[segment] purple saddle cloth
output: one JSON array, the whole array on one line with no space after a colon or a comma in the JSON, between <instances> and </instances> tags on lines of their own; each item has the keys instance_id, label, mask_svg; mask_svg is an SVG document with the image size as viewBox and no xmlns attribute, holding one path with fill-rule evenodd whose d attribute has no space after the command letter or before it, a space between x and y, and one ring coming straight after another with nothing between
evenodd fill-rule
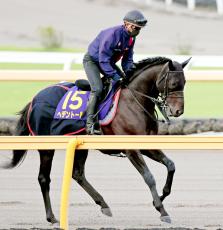
<instances>
[{"instance_id":1,"label":"purple saddle cloth","mask_svg":"<svg viewBox=\"0 0 223 230\"><path fill-rule=\"evenodd\" d=\"M75 85L67 91L67 92L58 103L54 116L54 119L69 119L80 120L80 119L85 121L86 119L86 112L88 100L90 95L90 91L84 91L80 89ZM112 89L106 97L100 104L98 109L99 111L99 120L103 120L105 118L112 106L113 101L113 97L115 93L115 89L113 87Z\"/></svg>"}]
</instances>

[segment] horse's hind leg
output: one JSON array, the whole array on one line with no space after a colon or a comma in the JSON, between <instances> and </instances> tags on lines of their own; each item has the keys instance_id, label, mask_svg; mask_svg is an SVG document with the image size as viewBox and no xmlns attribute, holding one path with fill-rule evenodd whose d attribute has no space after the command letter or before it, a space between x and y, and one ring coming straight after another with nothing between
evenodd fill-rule
<instances>
[{"instance_id":1,"label":"horse's hind leg","mask_svg":"<svg viewBox=\"0 0 223 230\"><path fill-rule=\"evenodd\" d=\"M126 154L129 159L131 162L139 172L148 186L149 186L153 198L153 202L156 209L160 212L161 216L160 218L161 220L162 221L170 223L171 221L171 220L168 214L165 210L161 200L157 192L155 179L154 178L152 174L148 168L141 154L134 150L126 150Z\"/></svg>"},{"instance_id":2,"label":"horse's hind leg","mask_svg":"<svg viewBox=\"0 0 223 230\"><path fill-rule=\"evenodd\" d=\"M160 163L161 163L166 166L168 172L166 181L165 185L163 189L163 193L161 197L160 198L162 202L171 192L171 189L174 175L175 171L175 167L174 162L167 157L161 150L141 150L141 153L146 156L147 156L152 159Z\"/></svg>"},{"instance_id":3,"label":"horse's hind leg","mask_svg":"<svg viewBox=\"0 0 223 230\"><path fill-rule=\"evenodd\" d=\"M50 184L51 178L50 180L50 175L52 164L52 162L54 154L54 150L39 150L40 156L40 166L38 179L43 197L46 213L46 218L48 222L52 223L56 223L58 222L54 215L52 210L50 197L49 193L50 189Z\"/></svg>"},{"instance_id":4,"label":"horse's hind leg","mask_svg":"<svg viewBox=\"0 0 223 230\"><path fill-rule=\"evenodd\" d=\"M92 197L96 204L98 204L101 208L101 212L106 215L108 216L112 216L111 210L110 209L106 202L105 202L103 198L92 186L87 180L85 177L85 163L88 155L88 151L86 150L76 150L75 159L74 158L73 176L72 176L74 180L76 180L79 185Z\"/></svg>"}]
</instances>

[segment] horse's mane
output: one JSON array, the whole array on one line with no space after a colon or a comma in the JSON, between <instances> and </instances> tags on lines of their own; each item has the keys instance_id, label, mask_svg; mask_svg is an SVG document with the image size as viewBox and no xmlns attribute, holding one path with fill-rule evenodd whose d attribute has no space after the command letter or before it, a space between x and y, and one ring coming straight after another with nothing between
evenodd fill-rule
<instances>
[{"instance_id":1,"label":"horse's mane","mask_svg":"<svg viewBox=\"0 0 223 230\"><path fill-rule=\"evenodd\" d=\"M167 62L171 61L171 59L164 57L159 56L157 57L151 57L141 60L138 62L134 63L134 69L131 69L127 76L129 78L129 82L130 82L141 73L144 71L144 70L156 65L165 64Z\"/></svg>"},{"instance_id":2,"label":"horse's mane","mask_svg":"<svg viewBox=\"0 0 223 230\"><path fill-rule=\"evenodd\" d=\"M149 67L161 64L163 64L171 60L171 59L164 57L159 56L157 57L150 57L142 60L136 63L134 63L136 67L135 71L139 71L138 70L143 68L145 67L149 68Z\"/></svg>"}]
</instances>

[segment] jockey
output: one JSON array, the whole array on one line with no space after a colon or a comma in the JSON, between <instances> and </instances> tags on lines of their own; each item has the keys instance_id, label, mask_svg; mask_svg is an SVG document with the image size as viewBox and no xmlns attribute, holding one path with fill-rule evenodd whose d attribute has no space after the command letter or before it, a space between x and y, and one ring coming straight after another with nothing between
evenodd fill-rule
<instances>
[{"instance_id":1,"label":"jockey","mask_svg":"<svg viewBox=\"0 0 223 230\"><path fill-rule=\"evenodd\" d=\"M98 121L98 119L95 115L97 108L97 103L101 100L101 96L103 88L103 84L101 79L100 74L102 74L107 78L111 79L114 81L119 81L123 76L122 71L117 67L115 63L122 58L121 64L123 72L125 73L133 67L133 49L135 41L135 37L140 33L140 29L146 25L147 20L139 10L134 10L127 13L123 19L125 24L106 29L101 31L88 47L88 51L85 55L83 61L84 68L91 87L91 92L90 97L88 103L87 113L86 130L87 134L101 134L100 130L95 129L95 125Z\"/></svg>"}]
</instances>

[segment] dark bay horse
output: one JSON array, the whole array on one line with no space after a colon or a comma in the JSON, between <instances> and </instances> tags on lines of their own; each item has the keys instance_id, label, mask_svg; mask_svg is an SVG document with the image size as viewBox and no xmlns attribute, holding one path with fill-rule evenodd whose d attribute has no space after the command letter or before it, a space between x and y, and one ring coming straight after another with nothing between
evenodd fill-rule
<instances>
[{"instance_id":1,"label":"dark bay horse","mask_svg":"<svg viewBox=\"0 0 223 230\"><path fill-rule=\"evenodd\" d=\"M184 111L184 94L185 78L183 69L189 61L189 59L181 63L176 62L164 57L156 57L146 59L136 63L136 68L129 79L128 83L121 91L116 115L110 124L101 127L104 135L153 135L157 134L158 128L157 116L155 108L155 104L160 104L168 116L179 117ZM126 150L122 151L141 175L152 193L153 203L156 209L160 212L162 221L167 222L172 222L162 203L165 198L170 194L175 168L173 161L168 158L161 150L138 150ZM51 106L50 101L43 101L47 96L52 100L56 100L64 95L66 91L64 88L59 94L55 95L53 86L40 91L41 95L44 95L43 99L38 100L38 93L34 98L20 113L20 118L18 121L16 135L22 136L31 135L52 135L51 128L53 121L52 113L46 114L46 108L55 111L55 109ZM108 216L112 216L111 210L102 197L85 178L85 164L88 154L88 150L77 150L75 157L72 177L92 198L101 208L102 213ZM42 193L45 206L47 221L53 223L57 222L52 210L49 192L50 190L50 173L54 154L54 150L39 150L40 156L40 168L38 178ZM168 172L162 195L158 195L155 179L143 159L143 155L148 157L166 166ZM26 154L26 150L14 150L12 160L4 168L13 168L18 165L24 158ZM119 150L112 151L113 155L121 153ZM84 128L79 134L83 135L86 134ZM37 121L35 114L41 117ZM31 132L31 128L36 132ZM111 153L109 152L103 151L103 153ZM59 134L64 136L64 133ZM67 121L65 119L62 123Z\"/></svg>"}]
</instances>

